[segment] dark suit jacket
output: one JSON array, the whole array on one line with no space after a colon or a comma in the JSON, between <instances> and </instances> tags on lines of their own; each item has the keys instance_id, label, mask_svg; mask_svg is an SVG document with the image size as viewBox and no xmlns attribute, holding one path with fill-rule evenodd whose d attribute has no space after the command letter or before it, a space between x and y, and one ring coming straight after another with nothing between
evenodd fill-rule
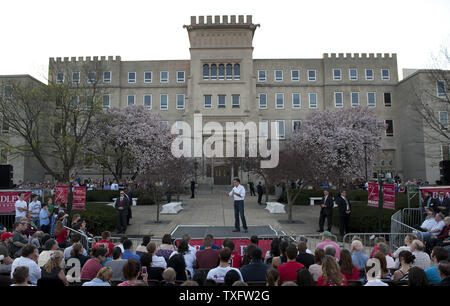
<instances>
[{"instance_id":1,"label":"dark suit jacket","mask_svg":"<svg viewBox=\"0 0 450 306\"><path fill-rule=\"evenodd\" d=\"M117 198L115 203L115 207L118 212L121 213L125 213L123 214L128 215L128 209L131 205L127 196L124 196L123 199L123 207L124 209L122 211L118 209L120 205L120 197Z\"/></svg>"},{"instance_id":2,"label":"dark suit jacket","mask_svg":"<svg viewBox=\"0 0 450 306\"><path fill-rule=\"evenodd\" d=\"M333 211L334 204L334 200L332 196L330 195L328 195L326 202L324 202L325 198L325 196L322 197L322 200L321 204L325 204L326 206L325 208L321 208L321 211L325 212L328 215L332 215Z\"/></svg>"},{"instance_id":3,"label":"dark suit jacket","mask_svg":"<svg viewBox=\"0 0 450 306\"><path fill-rule=\"evenodd\" d=\"M270 267L269 265L265 264L261 261L253 261L248 264L249 265L243 265L245 266L241 267L240 271L245 282L250 281L265 281L266 279L266 272Z\"/></svg>"},{"instance_id":4,"label":"dark suit jacket","mask_svg":"<svg viewBox=\"0 0 450 306\"><path fill-rule=\"evenodd\" d=\"M262 185L259 185L258 183L257 188L257 193L259 194L263 194L263 189Z\"/></svg>"},{"instance_id":5,"label":"dark suit jacket","mask_svg":"<svg viewBox=\"0 0 450 306\"><path fill-rule=\"evenodd\" d=\"M337 204L339 208L339 212L340 216L344 216L347 215L346 212L347 209L346 208L347 205L344 199L340 196L339 196L336 201L336 205ZM349 200L347 198L347 200L349 204L350 212L352 209L351 204Z\"/></svg>"}]
</instances>

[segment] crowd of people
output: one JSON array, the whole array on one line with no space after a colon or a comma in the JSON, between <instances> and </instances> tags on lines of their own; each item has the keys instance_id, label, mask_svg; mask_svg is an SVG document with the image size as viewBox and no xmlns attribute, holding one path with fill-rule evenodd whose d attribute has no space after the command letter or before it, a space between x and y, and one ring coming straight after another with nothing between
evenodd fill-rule
<instances>
[{"instance_id":1,"label":"crowd of people","mask_svg":"<svg viewBox=\"0 0 450 306\"><path fill-rule=\"evenodd\" d=\"M67 286L73 283L80 283L84 286L144 286L156 284L166 286L206 286L222 284L228 286L242 286L258 284L262 286L386 286L394 284L402 284L410 286L450 285L450 264L448 260L448 250L441 246L432 247L431 256L426 253L425 245L412 234L406 236L405 245L391 253L388 245L383 238L377 238L372 253L368 256L362 242L358 237L354 237L349 250L332 241L329 232L322 233L322 241L315 246L314 252L308 249L306 237L300 237L297 242L287 238L276 238L272 240L270 249L264 255L257 236L251 237L251 242L244 250L243 256L236 251L234 242L230 239L224 239L221 245L214 245L212 235L207 235L198 249L190 244L191 238L187 234L176 244L169 234L164 235L159 246L148 236L144 237L141 244L135 248L132 241L125 236L115 245L111 240L111 232L104 231L100 240L88 246L83 245L81 233L74 232L62 243L48 234L27 231L31 218L16 222L14 233L5 232L1 235L0 250L0 284L18 286ZM79 281L73 273L74 261L79 269Z\"/></svg>"}]
</instances>

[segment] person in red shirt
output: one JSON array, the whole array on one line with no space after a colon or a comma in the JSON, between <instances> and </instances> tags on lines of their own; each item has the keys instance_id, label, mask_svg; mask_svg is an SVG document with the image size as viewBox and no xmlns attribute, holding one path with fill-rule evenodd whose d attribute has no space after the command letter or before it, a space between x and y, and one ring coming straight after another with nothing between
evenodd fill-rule
<instances>
[{"instance_id":1,"label":"person in red shirt","mask_svg":"<svg viewBox=\"0 0 450 306\"><path fill-rule=\"evenodd\" d=\"M205 236L203 244L205 248L196 252L196 269L210 269L215 268L219 265L220 259L219 253L217 250L213 249L212 248L213 241L209 236Z\"/></svg>"},{"instance_id":2,"label":"person in red shirt","mask_svg":"<svg viewBox=\"0 0 450 306\"><path fill-rule=\"evenodd\" d=\"M359 280L359 276L360 274L359 270L357 266L353 265L352 259L350 251L346 249L342 249L341 251L339 263L341 273L342 273L347 281L350 280Z\"/></svg>"},{"instance_id":3,"label":"person in red shirt","mask_svg":"<svg viewBox=\"0 0 450 306\"><path fill-rule=\"evenodd\" d=\"M288 246L288 247L286 251L287 258L287 262L283 264L278 267L278 271L280 275L280 283L282 283L288 281L296 281L297 279L297 272L298 270L303 268L305 266L302 264L297 262L296 259L298 251L298 249L296 245L292 243Z\"/></svg>"},{"instance_id":4,"label":"person in red shirt","mask_svg":"<svg viewBox=\"0 0 450 306\"><path fill-rule=\"evenodd\" d=\"M56 240L58 243L59 248L66 248L67 246L67 238L69 233L68 232L64 227L63 223L61 221L57 221L56 226L55 224L55 229L54 231Z\"/></svg>"},{"instance_id":5,"label":"person in red shirt","mask_svg":"<svg viewBox=\"0 0 450 306\"><path fill-rule=\"evenodd\" d=\"M98 272L102 267L102 263L106 260L106 257L108 250L107 248L101 246L93 249L93 254L94 258L92 258L86 261L82 268L80 277L83 279L87 279L91 280L95 278Z\"/></svg>"},{"instance_id":6,"label":"person in red shirt","mask_svg":"<svg viewBox=\"0 0 450 306\"><path fill-rule=\"evenodd\" d=\"M322 261L322 275L318 279L316 286L347 286L348 282L344 275L340 271L340 266L336 263L336 259L330 255L326 255Z\"/></svg>"},{"instance_id":7,"label":"person in red shirt","mask_svg":"<svg viewBox=\"0 0 450 306\"><path fill-rule=\"evenodd\" d=\"M235 246L234 242L230 239L224 239L223 243L223 247L227 247L232 251L231 260L231 265L233 268L237 268L239 269L242 265L242 256L236 251L235 250Z\"/></svg>"},{"instance_id":8,"label":"person in red shirt","mask_svg":"<svg viewBox=\"0 0 450 306\"><path fill-rule=\"evenodd\" d=\"M111 257L112 250L114 249L115 245L110 241L111 239L111 234L109 231L106 231L102 232L102 240L101 240L97 242L93 245L93 248L100 247L98 246L103 245L107 248L108 248L108 253L107 257Z\"/></svg>"}]
</instances>

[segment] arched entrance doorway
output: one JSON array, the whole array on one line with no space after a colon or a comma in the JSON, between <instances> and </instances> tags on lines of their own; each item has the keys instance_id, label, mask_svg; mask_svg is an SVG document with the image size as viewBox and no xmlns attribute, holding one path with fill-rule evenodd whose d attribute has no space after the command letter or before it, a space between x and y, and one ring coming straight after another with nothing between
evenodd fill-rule
<instances>
[{"instance_id":1,"label":"arched entrance doorway","mask_svg":"<svg viewBox=\"0 0 450 306\"><path fill-rule=\"evenodd\" d=\"M214 167L214 185L230 185L231 183L231 171L230 167L224 166L218 166Z\"/></svg>"}]
</instances>

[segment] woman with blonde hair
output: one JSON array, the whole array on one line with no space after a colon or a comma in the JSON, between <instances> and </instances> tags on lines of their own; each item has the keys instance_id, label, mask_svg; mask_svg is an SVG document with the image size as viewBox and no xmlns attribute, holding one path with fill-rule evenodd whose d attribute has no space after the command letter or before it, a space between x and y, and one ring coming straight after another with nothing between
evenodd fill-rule
<instances>
[{"instance_id":1,"label":"woman with blonde hair","mask_svg":"<svg viewBox=\"0 0 450 306\"><path fill-rule=\"evenodd\" d=\"M62 264L63 257L63 252L57 250L52 254L50 254L50 257L46 264L41 268L41 279L49 279L56 280L58 279L62 281L67 287L68 283L68 282L63 269Z\"/></svg>"},{"instance_id":2,"label":"woman with blonde hair","mask_svg":"<svg viewBox=\"0 0 450 306\"><path fill-rule=\"evenodd\" d=\"M340 268L336 261L333 257L329 255L325 255L322 261L322 275L318 279L317 286L347 286L347 281L343 274L341 273Z\"/></svg>"},{"instance_id":3,"label":"woman with blonde hair","mask_svg":"<svg viewBox=\"0 0 450 306\"><path fill-rule=\"evenodd\" d=\"M98 272L95 278L88 282L86 282L81 286L111 286L110 282L111 282L113 275L113 271L111 267L102 267Z\"/></svg>"},{"instance_id":4,"label":"woman with blonde hair","mask_svg":"<svg viewBox=\"0 0 450 306\"><path fill-rule=\"evenodd\" d=\"M56 223L54 232L56 240L58 243L59 248L63 249L67 247L67 243L68 231L65 229L62 221L57 221Z\"/></svg>"}]
</instances>

